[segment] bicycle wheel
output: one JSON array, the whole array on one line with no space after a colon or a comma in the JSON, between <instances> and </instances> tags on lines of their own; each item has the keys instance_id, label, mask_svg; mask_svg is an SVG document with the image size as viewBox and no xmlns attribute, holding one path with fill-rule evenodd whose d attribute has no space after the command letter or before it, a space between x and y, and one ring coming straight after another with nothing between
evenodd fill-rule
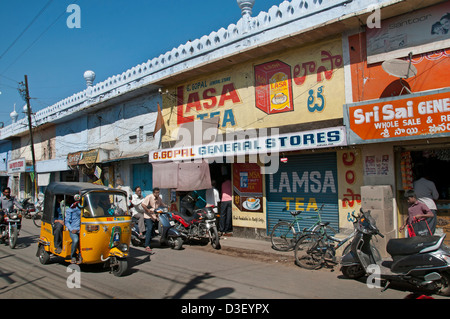
<instances>
[{"instance_id":1,"label":"bicycle wheel","mask_svg":"<svg viewBox=\"0 0 450 319\"><path fill-rule=\"evenodd\" d=\"M293 249L296 241L297 234L294 228L291 223L285 221L281 221L276 224L273 228L271 234L271 238L272 248L276 250L283 251L287 251Z\"/></svg>"},{"instance_id":2,"label":"bicycle wheel","mask_svg":"<svg viewBox=\"0 0 450 319\"><path fill-rule=\"evenodd\" d=\"M32 218L33 222L35 225L35 226L40 228L41 226L41 222L42 214L41 212L37 212Z\"/></svg>"},{"instance_id":3,"label":"bicycle wheel","mask_svg":"<svg viewBox=\"0 0 450 319\"><path fill-rule=\"evenodd\" d=\"M312 270L317 269L321 267L324 260L324 251L326 251L326 246L321 239L321 237L316 234L306 234L300 238L295 247L295 263L299 266L306 269Z\"/></svg>"}]
</instances>

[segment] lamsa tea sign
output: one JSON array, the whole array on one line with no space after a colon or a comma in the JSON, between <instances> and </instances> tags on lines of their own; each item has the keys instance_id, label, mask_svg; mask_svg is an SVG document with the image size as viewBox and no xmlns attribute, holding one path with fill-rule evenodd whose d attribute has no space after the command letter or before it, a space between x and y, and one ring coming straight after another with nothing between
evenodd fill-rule
<instances>
[{"instance_id":1,"label":"lamsa tea sign","mask_svg":"<svg viewBox=\"0 0 450 319\"><path fill-rule=\"evenodd\" d=\"M377 100L376 102L366 102L346 105L346 113L344 117L349 130L348 134L349 144L353 144L365 141L376 141L384 139L416 139L426 136L427 138L431 137L450 136L450 89L445 89L429 92L397 97Z\"/></svg>"}]
</instances>

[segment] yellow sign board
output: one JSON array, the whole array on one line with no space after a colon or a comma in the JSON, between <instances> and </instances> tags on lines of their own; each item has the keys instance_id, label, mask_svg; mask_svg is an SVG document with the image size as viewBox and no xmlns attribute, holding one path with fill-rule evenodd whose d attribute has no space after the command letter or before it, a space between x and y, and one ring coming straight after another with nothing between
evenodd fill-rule
<instances>
[{"instance_id":1,"label":"yellow sign board","mask_svg":"<svg viewBox=\"0 0 450 319\"><path fill-rule=\"evenodd\" d=\"M211 118L219 117L219 133L232 129L241 130L274 127L334 119L343 117L342 106L345 102L344 89L344 76L341 38L336 38L327 41L288 51L262 59L233 66L224 71L169 88L169 93L163 96L163 114L166 130L163 142L176 139L177 128L184 123Z\"/></svg>"}]
</instances>

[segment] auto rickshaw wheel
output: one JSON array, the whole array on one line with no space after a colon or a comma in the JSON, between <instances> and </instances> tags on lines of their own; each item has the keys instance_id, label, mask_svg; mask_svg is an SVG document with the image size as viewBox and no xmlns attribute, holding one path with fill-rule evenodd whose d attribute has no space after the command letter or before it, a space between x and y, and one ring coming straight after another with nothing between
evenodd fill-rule
<instances>
[{"instance_id":1,"label":"auto rickshaw wheel","mask_svg":"<svg viewBox=\"0 0 450 319\"><path fill-rule=\"evenodd\" d=\"M121 276L125 273L128 268L128 264L127 260L123 258L111 257L110 262L111 271L116 277L120 277Z\"/></svg>"},{"instance_id":2,"label":"auto rickshaw wheel","mask_svg":"<svg viewBox=\"0 0 450 319\"><path fill-rule=\"evenodd\" d=\"M38 255L40 263L44 265L48 263L50 259L50 254L45 250L44 245L40 245L39 248Z\"/></svg>"}]
</instances>

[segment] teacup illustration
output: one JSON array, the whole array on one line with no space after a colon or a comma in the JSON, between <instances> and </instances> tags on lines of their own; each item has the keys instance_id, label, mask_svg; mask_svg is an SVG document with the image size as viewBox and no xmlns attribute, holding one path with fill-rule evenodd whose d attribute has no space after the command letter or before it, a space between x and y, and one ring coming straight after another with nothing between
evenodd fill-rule
<instances>
[{"instance_id":1,"label":"teacup illustration","mask_svg":"<svg viewBox=\"0 0 450 319\"><path fill-rule=\"evenodd\" d=\"M254 208L258 207L259 203L260 203L260 199L255 198L251 197L246 199L246 204L249 209L256 209Z\"/></svg>"}]
</instances>

